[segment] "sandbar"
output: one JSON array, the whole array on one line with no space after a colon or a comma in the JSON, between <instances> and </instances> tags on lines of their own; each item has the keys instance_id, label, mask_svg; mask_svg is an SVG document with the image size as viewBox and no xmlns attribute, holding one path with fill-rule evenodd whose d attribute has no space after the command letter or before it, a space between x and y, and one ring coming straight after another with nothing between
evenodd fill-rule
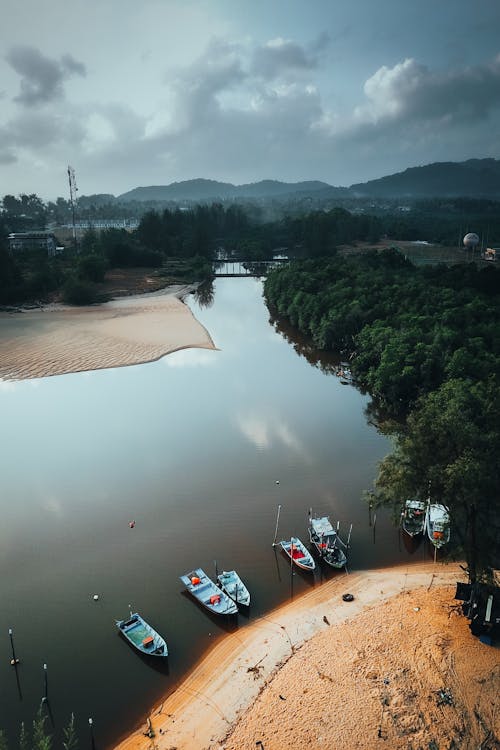
<instances>
[{"instance_id":1,"label":"sandbar","mask_svg":"<svg viewBox=\"0 0 500 750\"><path fill-rule=\"evenodd\" d=\"M211 349L216 348L208 332L196 319L183 299L193 288L185 285L174 285L160 291L115 299L102 304L83 307L51 305L21 312L0 312L0 380L20 380L139 364L154 361L174 351L191 347Z\"/></svg>"},{"instance_id":2,"label":"sandbar","mask_svg":"<svg viewBox=\"0 0 500 750\"><path fill-rule=\"evenodd\" d=\"M423 563L338 576L232 633L225 635L175 690L150 711L143 724L117 745L115 750L241 750L246 747L279 750L289 747L332 748L398 748L445 747L477 748L489 733L499 734L500 650L483 644L471 634L458 602L453 600L456 582L465 578L459 564ZM342 593L353 593L353 602L343 602Z\"/></svg>"}]
</instances>

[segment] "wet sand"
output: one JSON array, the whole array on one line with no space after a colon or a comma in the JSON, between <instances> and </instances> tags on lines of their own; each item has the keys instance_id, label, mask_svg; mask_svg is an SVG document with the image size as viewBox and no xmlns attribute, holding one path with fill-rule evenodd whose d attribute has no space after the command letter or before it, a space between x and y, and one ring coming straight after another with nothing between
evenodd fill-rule
<instances>
[{"instance_id":1,"label":"wet sand","mask_svg":"<svg viewBox=\"0 0 500 750\"><path fill-rule=\"evenodd\" d=\"M119 744L115 750L172 750L240 750L261 745L266 750L282 750L287 747L395 748L444 747L477 748L489 731L499 733L500 650L484 645L470 634L467 620L461 615L459 603L453 600L456 581L464 579L460 566L426 563L339 576L235 632L223 637L173 693L153 709L144 724ZM441 702L440 689L449 689L453 704ZM353 593L354 601L347 603L341 599L344 592Z\"/></svg>"},{"instance_id":2,"label":"wet sand","mask_svg":"<svg viewBox=\"0 0 500 750\"><path fill-rule=\"evenodd\" d=\"M182 299L192 288L178 285L153 293L119 298L103 304L79 308L56 305L22 312L0 313L0 380L18 380L138 364L156 360L176 350L192 347L215 349L214 343L206 330L194 317Z\"/></svg>"}]
</instances>

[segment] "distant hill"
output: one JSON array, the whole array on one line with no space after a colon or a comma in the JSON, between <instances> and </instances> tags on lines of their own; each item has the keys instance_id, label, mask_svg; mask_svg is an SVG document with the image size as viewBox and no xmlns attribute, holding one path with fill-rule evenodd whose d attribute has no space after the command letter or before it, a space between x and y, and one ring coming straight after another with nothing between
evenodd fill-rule
<instances>
[{"instance_id":1,"label":"distant hill","mask_svg":"<svg viewBox=\"0 0 500 750\"><path fill-rule=\"evenodd\" d=\"M265 180L254 183L239 185L200 178L180 182L176 182L163 186L138 187L119 196L117 200L121 202L134 201L201 201L246 198L254 199L261 198L270 198L312 193L327 189L335 189L326 183L318 181L307 181L295 183L287 183L274 180Z\"/></svg>"},{"instance_id":2,"label":"distant hill","mask_svg":"<svg viewBox=\"0 0 500 750\"><path fill-rule=\"evenodd\" d=\"M471 159L464 162L439 162L420 167L409 168L402 172L366 182L351 185L348 192L355 197L400 198L464 197L487 198L500 198L500 161L492 158L485 159Z\"/></svg>"},{"instance_id":3,"label":"distant hill","mask_svg":"<svg viewBox=\"0 0 500 750\"><path fill-rule=\"evenodd\" d=\"M240 185L201 178L155 186L137 187L116 197L107 194L79 197L79 203L101 205L105 203L151 202L209 202L225 200L262 200L271 199L283 201L309 198L313 201L365 198L406 200L441 197L466 197L500 199L500 160L487 158L469 160L462 162L438 162L419 167L413 167L397 173L347 187L335 187L321 181L304 181L293 183L269 180Z\"/></svg>"}]
</instances>

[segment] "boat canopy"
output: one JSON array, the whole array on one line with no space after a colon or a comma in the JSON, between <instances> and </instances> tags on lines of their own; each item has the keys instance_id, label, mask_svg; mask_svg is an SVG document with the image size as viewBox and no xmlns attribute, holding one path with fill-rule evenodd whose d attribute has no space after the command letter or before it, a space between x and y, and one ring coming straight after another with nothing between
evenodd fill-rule
<instances>
[{"instance_id":1,"label":"boat canopy","mask_svg":"<svg viewBox=\"0 0 500 750\"><path fill-rule=\"evenodd\" d=\"M324 517L311 519L311 527L314 533L319 536L328 536L335 535L336 532L331 523L328 517Z\"/></svg>"}]
</instances>

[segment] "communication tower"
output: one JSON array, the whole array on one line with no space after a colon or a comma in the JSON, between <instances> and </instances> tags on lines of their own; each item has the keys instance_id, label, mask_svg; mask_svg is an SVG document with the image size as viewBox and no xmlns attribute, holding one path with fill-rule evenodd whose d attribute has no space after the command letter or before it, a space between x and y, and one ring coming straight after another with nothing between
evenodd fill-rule
<instances>
[{"instance_id":1,"label":"communication tower","mask_svg":"<svg viewBox=\"0 0 500 750\"><path fill-rule=\"evenodd\" d=\"M72 213L72 219L73 241L75 253L78 251L77 245L77 241L75 220L75 216L77 197L77 189L75 172L74 168L69 165L67 170L69 186L70 197L70 201Z\"/></svg>"}]
</instances>

